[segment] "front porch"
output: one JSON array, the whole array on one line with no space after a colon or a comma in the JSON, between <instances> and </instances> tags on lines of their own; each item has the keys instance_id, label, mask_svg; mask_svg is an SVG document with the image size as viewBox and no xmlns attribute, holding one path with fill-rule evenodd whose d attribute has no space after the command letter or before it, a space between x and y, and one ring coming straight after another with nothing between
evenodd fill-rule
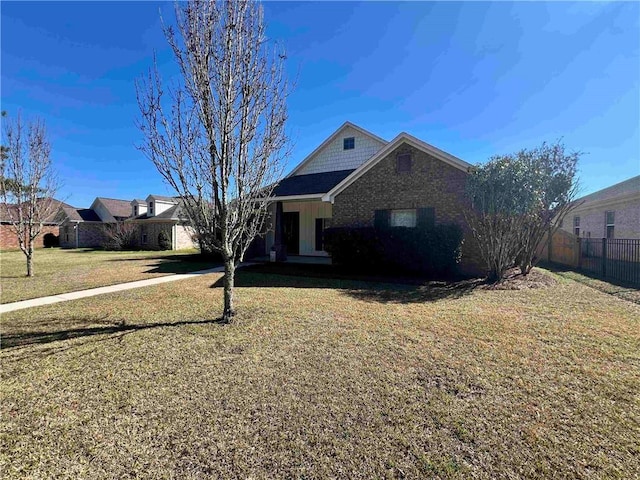
<instances>
[{"instance_id":1,"label":"front porch","mask_svg":"<svg viewBox=\"0 0 640 480\"><path fill-rule=\"evenodd\" d=\"M327 202L323 202L318 199L298 200L276 200L269 208L272 228L267 234L265 240L265 254L268 260L271 250L276 252L278 261L289 259L295 263L319 263L311 260L318 259L323 259L330 265L330 257L324 249L323 238L323 231L330 226L332 214L332 205Z\"/></svg>"}]
</instances>

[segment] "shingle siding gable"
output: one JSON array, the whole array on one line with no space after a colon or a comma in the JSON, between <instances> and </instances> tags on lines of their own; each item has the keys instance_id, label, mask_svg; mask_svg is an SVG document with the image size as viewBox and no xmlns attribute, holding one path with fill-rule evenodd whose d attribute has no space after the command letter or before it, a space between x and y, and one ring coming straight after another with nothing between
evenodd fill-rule
<instances>
[{"instance_id":1,"label":"shingle siding gable","mask_svg":"<svg viewBox=\"0 0 640 480\"><path fill-rule=\"evenodd\" d=\"M347 127L332 141L316 154L299 170L295 172L295 175L302 175L352 169L356 168L370 158L385 145L378 140L362 133L351 127ZM355 148L348 150L343 150L343 140L352 136L355 140Z\"/></svg>"}]
</instances>

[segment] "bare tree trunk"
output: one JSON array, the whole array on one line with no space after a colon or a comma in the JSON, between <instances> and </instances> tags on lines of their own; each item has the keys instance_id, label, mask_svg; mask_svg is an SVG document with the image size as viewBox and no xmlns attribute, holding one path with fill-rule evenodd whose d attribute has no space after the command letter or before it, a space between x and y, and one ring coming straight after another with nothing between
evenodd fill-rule
<instances>
[{"instance_id":1,"label":"bare tree trunk","mask_svg":"<svg viewBox=\"0 0 640 480\"><path fill-rule=\"evenodd\" d=\"M27 277L33 277L34 275L33 260L33 240L30 240L28 245L26 257L27 263Z\"/></svg>"},{"instance_id":2,"label":"bare tree trunk","mask_svg":"<svg viewBox=\"0 0 640 480\"><path fill-rule=\"evenodd\" d=\"M271 195L283 172L289 151L289 141L285 131L287 116L286 101L289 91L284 64L286 56L266 34L262 7L258 1L192 1L175 3L176 27L166 26L164 31L182 76L164 93L157 65L136 85L141 118L138 124L144 136L144 142L139 148L154 164L163 177L181 198L181 205L197 235L210 252L222 254L225 267L223 321L230 322L234 314L233 295L235 269L254 238L262 232Z\"/></svg>"},{"instance_id":3,"label":"bare tree trunk","mask_svg":"<svg viewBox=\"0 0 640 480\"><path fill-rule=\"evenodd\" d=\"M234 278L236 265L233 258L225 258L224 262L225 266L224 285L224 298L223 321L225 323L231 323L232 319L235 314L234 305Z\"/></svg>"}]
</instances>

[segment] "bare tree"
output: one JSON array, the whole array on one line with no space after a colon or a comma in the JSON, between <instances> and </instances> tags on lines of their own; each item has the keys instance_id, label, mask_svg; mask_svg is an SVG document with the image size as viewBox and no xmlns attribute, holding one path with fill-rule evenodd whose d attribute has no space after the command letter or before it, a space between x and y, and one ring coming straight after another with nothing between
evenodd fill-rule
<instances>
[{"instance_id":1,"label":"bare tree","mask_svg":"<svg viewBox=\"0 0 640 480\"><path fill-rule=\"evenodd\" d=\"M33 263L35 239L39 236L45 223L52 221L60 203L54 198L59 186L57 179L53 170L50 155L51 147L48 139L44 122L40 119L31 120L25 125L19 112L15 119L6 120L4 126L5 159L2 163L2 176L0 180L0 193L4 215L9 222L11 231L15 234L20 248L26 257L28 277L32 277L34 273Z\"/></svg>"},{"instance_id":2,"label":"bare tree","mask_svg":"<svg viewBox=\"0 0 640 480\"><path fill-rule=\"evenodd\" d=\"M262 230L267 212L266 202L282 173L289 143L285 131L287 117L286 100L289 91L284 70L285 56L266 39L262 7L256 1L192 1L175 4L176 28L164 25L164 32L174 54L181 78L165 91L156 65L145 78L136 84L141 117L138 123L145 139L140 149L155 165L164 178L183 200L185 210L198 237L212 250L221 254L225 267L223 320L229 322L234 314L233 292L235 268L242 259L250 243Z\"/></svg>"},{"instance_id":3,"label":"bare tree","mask_svg":"<svg viewBox=\"0 0 640 480\"><path fill-rule=\"evenodd\" d=\"M138 234L138 227L132 223L123 221L119 221L115 223L106 224L104 227L104 233L107 240L105 243L105 249L110 250L129 250L136 247Z\"/></svg>"}]
</instances>

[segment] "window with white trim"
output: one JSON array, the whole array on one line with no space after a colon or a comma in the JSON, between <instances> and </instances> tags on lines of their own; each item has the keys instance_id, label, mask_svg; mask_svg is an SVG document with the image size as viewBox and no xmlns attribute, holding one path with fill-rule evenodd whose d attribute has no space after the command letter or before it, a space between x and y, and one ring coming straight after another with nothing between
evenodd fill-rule
<instances>
[{"instance_id":1,"label":"window with white trim","mask_svg":"<svg viewBox=\"0 0 640 480\"><path fill-rule=\"evenodd\" d=\"M615 234L615 211L605 211L605 234L607 239L613 239Z\"/></svg>"},{"instance_id":2,"label":"window with white trim","mask_svg":"<svg viewBox=\"0 0 640 480\"><path fill-rule=\"evenodd\" d=\"M400 209L398 210L391 210L389 220L389 225L392 227L408 227L412 228L416 226L417 218L417 213L416 209Z\"/></svg>"},{"instance_id":3,"label":"window with white trim","mask_svg":"<svg viewBox=\"0 0 640 480\"><path fill-rule=\"evenodd\" d=\"M578 216L574 216L573 220L574 232L575 235L578 236L580 235L580 217Z\"/></svg>"}]
</instances>

